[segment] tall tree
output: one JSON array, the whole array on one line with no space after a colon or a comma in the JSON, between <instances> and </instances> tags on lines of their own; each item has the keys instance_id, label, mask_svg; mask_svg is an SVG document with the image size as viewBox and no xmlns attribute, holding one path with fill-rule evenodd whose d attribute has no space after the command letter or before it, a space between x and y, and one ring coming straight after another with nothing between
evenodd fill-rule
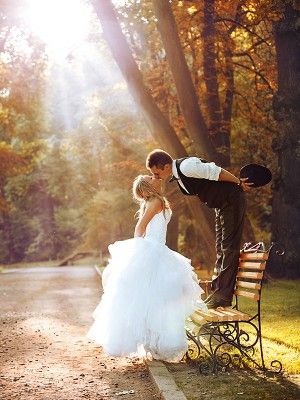
<instances>
[{"instance_id":1,"label":"tall tree","mask_svg":"<svg viewBox=\"0 0 300 400\"><path fill-rule=\"evenodd\" d=\"M209 159L217 159L216 155L208 134L208 130L202 113L199 107L198 100L194 85L191 76L180 42L176 24L172 11L170 3L158 0L152 0L154 11L158 20L158 26L164 46L169 64L175 83L180 106L186 124L186 128L193 144L193 148L197 151L198 155L203 155Z\"/></svg>"},{"instance_id":2,"label":"tall tree","mask_svg":"<svg viewBox=\"0 0 300 400\"><path fill-rule=\"evenodd\" d=\"M278 164L277 175L274 187L272 222L272 236L274 241L282 244L285 251L284 262L273 266L277 274L295 278L300 276L300 270L299 266L300 260L299 252L300 244L300 168L300 64L300 1L291 1L286 5L282 19L274 24L275 37L278 67L278 91L274 99L274 114L279 126L280 135L274 140L273 147L278 156Z\"/></svg>"}]
</instances>

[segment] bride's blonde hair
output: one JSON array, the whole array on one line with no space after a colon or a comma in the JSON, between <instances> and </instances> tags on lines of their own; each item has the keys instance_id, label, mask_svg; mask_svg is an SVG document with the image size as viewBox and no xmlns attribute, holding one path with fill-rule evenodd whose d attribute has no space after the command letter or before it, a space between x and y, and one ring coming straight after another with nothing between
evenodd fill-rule
<instances>
[{"instance_id":1,"label":"bride's blonde hair","mask_svg":"<svg viewBox=\"0 0 300 400\"><path fill-rule=\"evenodd\" d=\"M132 191L134 199L140 204L140 209L136 212L138 217L142 216L145 210L146 202L152 200L150 199L156 198L160 200L162 207L164 215L166 208L170 209L170 205L166 198L159 193L145 178L149 175L139 175L134 179Z\"/></svg>"}]
</instances>

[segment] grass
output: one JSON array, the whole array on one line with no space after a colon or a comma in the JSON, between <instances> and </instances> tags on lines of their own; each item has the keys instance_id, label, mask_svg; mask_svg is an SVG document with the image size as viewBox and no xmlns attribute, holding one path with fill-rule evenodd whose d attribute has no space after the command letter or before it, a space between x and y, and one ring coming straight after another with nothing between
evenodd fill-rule
<instances>
[{"instance_id":1,"label":"grass","mask_svg":"<svg viewBox=\"0 0 300 400\"><path fill-rule=\"evenodd\" d=\"M183 391L188 400L212 400L210 399L222 400L295 400L299 398L299 389L297 386L297 382L293 382L282 376L267 376L256 371L238 370L232 370L226 373L210 374L206 375L200 374L196 368L191 366L176 364L178 365L167 365L167 367L174 377L177 384Z\"/></svg>"},{"instance_id":2,"label":"grass","mask_svg":"<svg viewBox=\"0 0 300 400\"><path fill-rule=\"evenodd\" d=\"M300 305L300 280L294 281L280 280L268 283L264 286L262 292L261 313L263 344L265 349L266 359L267 362L273 359L279 359L282 363L285 371L292 374L300 374L300 338L299 333L300 317L299 313ZM243 299L239 301L239 305L242 310L251 313L255 312L254 303Z\"/></svg>"}]
</instances>

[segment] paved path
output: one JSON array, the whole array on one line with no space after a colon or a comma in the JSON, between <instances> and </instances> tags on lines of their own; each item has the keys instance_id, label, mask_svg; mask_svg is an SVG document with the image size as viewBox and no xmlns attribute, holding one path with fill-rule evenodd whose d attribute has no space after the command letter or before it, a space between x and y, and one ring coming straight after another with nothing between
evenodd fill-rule
<instances>
[{"instance_id":1,"label":"paved path","mask_svg":"<svg viewBox=\"0 0 300 400\"><path fill-rule=\"evenodd\" d=\"M109 400L113 399L150 400L159 398L145 366L139 362L124 358L118 359L105 356L101 349L87 339L85 335L92 321L91 313L99 301L101 294L100 280L93 267L75 266L77 267L46 267L11 270L0 275L0 400L51 400L69 400L86 399Z\"/></svg>"}]
</instances>

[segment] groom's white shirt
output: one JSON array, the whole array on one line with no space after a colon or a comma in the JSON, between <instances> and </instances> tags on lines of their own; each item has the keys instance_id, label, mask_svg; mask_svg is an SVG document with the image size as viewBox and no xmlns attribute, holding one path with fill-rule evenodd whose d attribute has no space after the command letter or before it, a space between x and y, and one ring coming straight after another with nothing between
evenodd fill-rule
<instances>
[{"instance_id":1,"label":"groom's white shirt","mask_svg":"<svg viewBox=\"0 0 300 400\"><path fill-rule=\"evenodd\" d=\"M217 166L214 162L204 163L197 157L189 157L182 161L180 165L180 170L185 176L190 177L199 178L218 181L221 170L221 167ZM176 165L176 161L173 159L172 166L172 171L173 175L177 178L179 183L186 192L188 192L179 177L177 171Z\"/></svg>"}]
</instances>

